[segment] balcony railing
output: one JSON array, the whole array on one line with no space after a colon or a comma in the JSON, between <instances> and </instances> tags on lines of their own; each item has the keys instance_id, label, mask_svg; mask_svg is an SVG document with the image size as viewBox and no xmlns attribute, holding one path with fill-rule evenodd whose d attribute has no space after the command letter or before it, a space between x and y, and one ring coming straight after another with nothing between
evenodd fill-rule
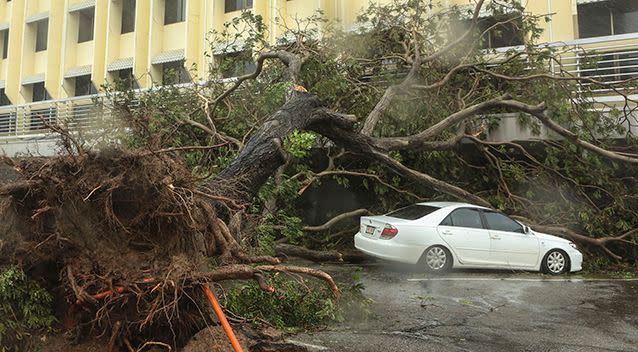
<instances>
[{"instance_id":1,"label":"balcony railing","mask_svg":"<svg viewBox=\"0 0 638 352\"><path fill-rule=\"evenodd\" d=\"M111 122L111 113L109 109L103 109L101 102L105 97L100 95L89 96L59 100L46 101L14 106L0 106L0 142L7 143L16 140L51 139L56 138L51 132L50 126L58 125L71 131L88 130L94 128L100 124Z\"/></svg>"},{"instance_id":2,"label":"balcony railing","mask_svg":"<svg viewBox=\"0 0 638 352\"><path fill-rule=\"evenodd\" d=\"M540 46L556 48L559 63L553 62L548 69L555 74L564 74L579 77L587 77L600 82L619 84L630 79L638 77L638 33L627 34L580 39L572 41L548 43ZM618 85L615 89L584 81L578 86L576 94L586 91L593 92L597 100L606 101L625 100L618 92L622 91L632 95L638 86L638 82L632 82L628 84ZM513 49L523 49L523 47L498 48L497 52L504 52Z\"/></svg>"}]
</instances>

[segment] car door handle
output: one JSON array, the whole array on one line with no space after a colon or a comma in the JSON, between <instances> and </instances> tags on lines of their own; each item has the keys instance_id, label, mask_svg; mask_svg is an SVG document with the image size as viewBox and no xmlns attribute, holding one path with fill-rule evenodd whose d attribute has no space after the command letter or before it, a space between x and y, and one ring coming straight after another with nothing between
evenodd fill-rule
<instances>
[{"instance_id":1,"label":"car door handle","mask_svg":"<svg viewBox=\"0 0 638 352\"><path fill-rule=\"evenodd\" d=\"M499 235L490 235L490 238L495 240L499 240L501 239Z\"/></svg>"},{"instance_id":2,"label":"car door handle","mask_svg":"<svg viewBox=\"0 0 638 352\"><path fill-rule=\"evenodd\" d=\"M453 234L452 231L448 230L444 230L443 229L442 234L447 235L451 235Z\"/></svg>"}]
</instances>

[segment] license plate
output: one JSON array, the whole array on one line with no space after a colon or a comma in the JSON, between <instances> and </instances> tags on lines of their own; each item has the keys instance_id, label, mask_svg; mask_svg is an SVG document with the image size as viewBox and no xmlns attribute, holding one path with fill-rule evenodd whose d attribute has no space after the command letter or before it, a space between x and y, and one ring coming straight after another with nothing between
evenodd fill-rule
<instances>
[{"instance_id":1,"label":"license plate","mask_svg":"<svg viewBox=\"0 0 638 352\"><path fill-rule=\"evenodd\" d=\"M375 227L371 226L367 226L366 230L366 234L368 235L372 235L374 233Z\"/></svg>"}]
</instances>

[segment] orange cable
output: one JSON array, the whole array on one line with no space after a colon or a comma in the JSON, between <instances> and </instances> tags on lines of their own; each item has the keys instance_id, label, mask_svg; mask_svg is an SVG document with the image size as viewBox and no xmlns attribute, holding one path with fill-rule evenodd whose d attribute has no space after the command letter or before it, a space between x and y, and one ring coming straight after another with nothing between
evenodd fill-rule
<instances>
[{"instance_id":1,"label":"orange cable","mask_svg":"<svg viewBox=\"0 0 638 352\"><path fill-rule=\"evenodd\" d=\"M224 330L230 341L235 352L244 352L232 329L226 318L222 309L213 293L207 285L201 285L207 297L220 321Z\"/></svg>"}]
</instances>

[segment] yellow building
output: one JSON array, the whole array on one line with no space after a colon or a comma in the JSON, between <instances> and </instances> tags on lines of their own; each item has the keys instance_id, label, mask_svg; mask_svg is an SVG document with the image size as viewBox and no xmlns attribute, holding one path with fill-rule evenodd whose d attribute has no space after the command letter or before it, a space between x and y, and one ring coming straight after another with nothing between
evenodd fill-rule
<instances>
[{"instance_id":1,"label":"yellow building","mask_svg":"<svg viewBox=\"0 0 638 352\"><path fill-rule=\"evenodd\" d=\"M115 78L134 78L135 87L147 88L155 84L188 82L191 78L186 73L170 78L168 72L185 67L206 67L207 33L212 30L220 30L223 24L247 9L261 15L270 28L270 40L274 43L282 34L277 22L290 22L296 17L308 17L320 8L328 18L336 20L346 29L351 28L359 11L375 0L0 0L0 141L42 130L43 121L77 113L76 97L86 97L97 92L97 87ZM572 57L566 57L571 72L616 80L632 77L638 70L638 0L522 0L529 12L535 14L552 14L552 20L544 24L543 42L573 46ZM604 68L581 68L579 59L587 55L582 48L598 48L597 55L603 58ZM519 44L516 40L504 41L487 37L487 46L495 47ZM472 0L441 0L442 6L471 4Z\"/></svg>"}]
</instances>

